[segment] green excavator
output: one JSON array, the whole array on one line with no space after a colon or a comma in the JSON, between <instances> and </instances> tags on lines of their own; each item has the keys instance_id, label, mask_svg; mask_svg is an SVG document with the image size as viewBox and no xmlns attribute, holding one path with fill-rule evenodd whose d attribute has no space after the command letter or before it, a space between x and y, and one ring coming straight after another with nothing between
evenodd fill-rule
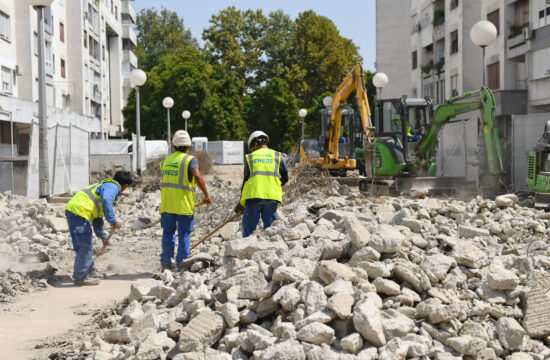
<instances>
[{"instance_id":1,"label":"green excavator","mask_svg":"<svg viewBox=\"0 0 550 360\"><path fill-rule=\"evenodd\" d=\"M468 92L448 99L434 111L430 99L409 99L405 97L398 99L381 100L376 102L375 124L376 128L374 147L374 178L363 181L360 185L361 191L371 191L376 186L376 193L385 193L380 189L394 186L397 191L405 191L417 188L440 189L454 189L463 185L465 178L436 177L436 165L434 159L442 129L447 124L452 123L456 116L475 111L480 112L484 135L487 162L489 173L498 179L503 173L502 153L498 131L494 123L495 100L491 90L483 86L480 91Z\"/></svg>"},{"instance_id":2,"label":"green excavator","mask_svg":"<svg viewBox=\"0 0 550 360\"><path fill-rule=\"evenodd\" d=\"M550 121L548 121L545 126L543 136L537 142L533 150L529 152L527 172L527 185L531 191L535 192L535 207L540 208L548 208L550 205Z\"/></svg>"}]
</instances>

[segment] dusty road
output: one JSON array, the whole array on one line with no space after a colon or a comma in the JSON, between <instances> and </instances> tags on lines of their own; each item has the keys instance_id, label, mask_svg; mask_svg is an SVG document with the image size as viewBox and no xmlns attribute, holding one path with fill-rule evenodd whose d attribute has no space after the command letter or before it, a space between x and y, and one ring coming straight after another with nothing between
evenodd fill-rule
<instances>
[{"instance_id":1,"label":"dusty road","mask_svg":"<svg viewBox=\"0 0 550 360\"><path fill-rule=\"evenodd\" d=\"M37 359L45 355L40 349L44 339L59 336L89 321L96 310L110 306L128 295L131 282L141 278L148 278L159 271L159 256L161 248L162 229L158 227L140 233L140 240L136 241L138 233L130 233L137 236L128 236L128 232L115 233L105 254L100 257L94 256L96 267L107 276L98 287L73 287L71 278L74 255L73 251L68 251L51 260L50 264L57 269L56 275L60 280L49 286L45 290L17 296L17 302L0 305L0 345L3 359ZM206 175L205 180L210 182L215 176L239 186L242 181L242 165L214 166L214 174ZM95 238L96 249L100 248L101 242ZM131 222L122 224L126 228L130 226ZM58 206L62 211L63 205ZM122 205L121 209L128 209Z\"/></svg>"}]
</instances>

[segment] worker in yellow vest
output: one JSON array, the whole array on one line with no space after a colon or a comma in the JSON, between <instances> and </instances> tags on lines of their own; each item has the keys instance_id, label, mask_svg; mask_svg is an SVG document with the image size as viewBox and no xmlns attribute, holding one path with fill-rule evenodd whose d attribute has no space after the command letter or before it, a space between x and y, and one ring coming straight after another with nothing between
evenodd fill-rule
<instances>
[{"instance_id":1,"label":"worker in yellow vest","mask_svg":"<svg viewBox=\"0 0 550 360\"><path fill-rule=\"evenodd\" d=\"M66 205L65 212L74 251L76 253L73 276L75 286L92 285L98 285L100 281L96 276L96 269L92 258L93 248L92 227L97 237L105 241L108 236L103 227L103 215L115 230L122 226L116 219L113 208L115 199L133 182L130 173L123 171L117 171L113 179L109 178L91 185L84 189L77 192Z\"/></svg>"},{"instance_id":2,"label":"worker in yellow vest","mask_svg":"<svg viewBox=\"0 0 550 360\"><path fill-rule=\"evenodd\" d=\"M280 153L268 148L269 136L261 131L255 131L250 136L248 142L249 149L253 151L246 156L246 161L244 167L244 179L240 202L235 208L235 212L244 211L242 223L243 225L243 237L248 237L256 228L261 216L264 228L268 228L277 217L277 207L282 201L282 186L288 182L288 171Z\"/></svg>"},{"instance_id":3,"label":"worker in yellow vest","mask_svg":"<svg viewBox=\"0 0 550 360\"><path fill-rule=\"evenodd\" d=\"M205 204L211 204L211 200L203 178L200 174L198 160L193 156L187 153L191 146L191 138L185 130L179 130L174 134L172 142L174 153L165 158L160 164L162 175L160 212L161 216L161 224L163 228L162 245L162 251L160 257L162 269L172 269L172 259L174 255L175 243L175 233L177 227L179 240L176 258L176 264L178 271L182 261L189 256L190 248L190 238L193 228L195 211L194 207L196 194L195 192L197 184L204 195L203 200Z\"/></svg>"}]
</instances>

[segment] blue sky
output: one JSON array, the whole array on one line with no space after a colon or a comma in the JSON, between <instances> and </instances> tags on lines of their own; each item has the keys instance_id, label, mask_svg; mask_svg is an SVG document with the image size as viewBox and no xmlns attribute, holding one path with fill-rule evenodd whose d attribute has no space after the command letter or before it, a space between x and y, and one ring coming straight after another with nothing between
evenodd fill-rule
<instances>
[{"instance_id":1,"label":"blue sky","mask_svg":"<svg viewBox=\"0 0 550 360\"><path fill-rule=\"evenodd\" d=\"M374 71L374 63L376 55L375 26L375 0L354 0L348 1L334 0L215 0L136 0L132 3L138 12L143 8L154 7L159 9L163 6L177 13L183 17L185 26L191 29L193 35L202 46L202 30L210 25L209 21L212 15L229 6L234 6L239 9L256 9L261 8L266 15L271 11L280 9L294 18L304 10L311 10L332 20L339 30L342 36L352 39L355 44L360 47L360 53L364 60L363 64L365 68Z\"/></svg>"}]
</instances>

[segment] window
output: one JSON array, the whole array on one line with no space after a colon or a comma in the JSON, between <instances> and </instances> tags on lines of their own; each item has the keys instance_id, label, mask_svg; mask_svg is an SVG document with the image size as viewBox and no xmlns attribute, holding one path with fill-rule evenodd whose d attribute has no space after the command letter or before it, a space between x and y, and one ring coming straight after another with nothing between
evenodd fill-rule
<instances>
[{"instance_id":1,"label":"window","mask_svg":"<svg viewBox=\"0 0 550 360\"><path fill-rule=\"evenodd\" d=\"M487 83L489 88L493 90L501 88L500 87L500 77L499 66L499 62L497 62L487 66L487 73L488 79Z\"/></svg>"},{"instance_id":2,"label":"window","mask_svg":"<svg viewBox=\"0 0 550 360\"><path fill-rule=\"evenodd\" d=\"M87 45L88 37L87 32L88 31L84 30L83 34L84 36L84 40L83 38L84 43L84 47L86 48L88 47Z\"/></svg>"},{"instance_id":3,"label":"window","mask_svg":"<svg viewBox=\"0 0 550 360\"><path fill-rule=\"evenodd\" d=\"M417 51L414 51L412 54L412 68L413 70L417 68Z\"/></svg>"},{"instance_id":4,"label":"window","mask_svg":"<svg viewBox=\"0 0 550 360\"><path fill-rule=\"evenodd\" d=\"M456 30L450 33L451 43L451 54L457 53L458 51L458 30Z\"/></svg>"},{"instance_id":5,"label":"window","mask_svg":"<svg viewBox=\"0 0 550 360\"><path fill-rule=\"evenodd\" d=\"M4 12L0 11L0 38L2 38L9 41L10 40L11 32L11 28L10 17L6 14Z\"/></svg>"},{"instance_id":6,"label":"window","mask_svg":"<svg viewBox=\"0 0 550 360\"><path fill-rule=\"evenodd\" d=\"M450 9L452 10L456 8L457 6L458 8L458 0L451 0L450 5Z\"/></svg>"},{"instance_id":7,"label":"window","mask_svg":"<svg viewBox=\"0 0 550 360\"><path fill-rule=\"evenodd\" d=\"M514 12L514 25L519 26L524 26L528 24L529 22L529 0L520 0L515 3Z\"/></svg>"},{"instance_id":8,"label":"window","mask_svg":"<svg viewBox=\"0 0 550 360\"><path fill-rule=\"evenodd\" d=\"M65 61L66 60L62 59L60 61L60 67L61 77L64 78L66 77L65 68Z\"/></svg>"},{"instance_id":9,"label":"window","mask_svg":"<svg viewBox=\"0 0 550 360\"><path fill-rule=\"evenodd\" d=\"M124 40L123 38L123 50L132 50L133 47L131 42L130 40L125 38Z\"/></svg>"},{"instance_id":10,"label":"window","mask_svg":"<svg viewBox=\"0 0 550 360\"><path fill-rule=\"evenodd\" d=\"M497 31L497 35L501 34L500 33L500 20L499 22L500 17L499 13L499 9L496 10L488 14L487 15L487 20L493 24L496 27Z\"/></svg>"},{"instance_id":11,"label":"window","mask_svg":"<svg viewBox=\"0 0 550 360\"><path fill-rule=\"evenodd\" d=\"M12 70L6 67L1 67L1 90L3 93L7 93L11 94L12 92Z\"/></svg>"},{"instance_id":12,"label":"window","mask_svg":"<svg viewBox=\"0 0 550 360\"><path fill-rule=\"evenodd\" d=\"M130 15L126 13L122 13L121 16L122 22L123 24L127 24L131 23L131 19Z\"/></svg>"},{"instance_id":13,"label":"window","mask_svg":"<svg viewBox=\"0 0 550 360\"><path fill-rule=\"evenodd\" d=\"M450 77L451 85L451 96L457 96L458 94L458 75L455 75Z\"/></svg>"},{"instance_id":14,"label":"window","mask_svg":"<svg viewBox=\"0 0 550 360\"><path fill-rule=\"evenodd\" d=\"M111 13L113 13L113 0L111 0L111 4L110 9Z\"/></svg>"},{"instance_id":15,"label":"window","mask_svg":"<svg viewBox=\"0 0 550 360\"><path fill-rule=\"evenodd\" d=\"M105 47L103 44L102 49L102 60L105 60Z\"/></svg>"},{"instance_id":16,"label":"window","mask_svg":"<svg viewBox=\"0 0 550 360\"><path fill-rule=\"evenodd\" d=\"M115 6L115 19L119 20L118 19L118 8L119 7Z\"/></svg>"},{"instance_id":17,"label":"window","mask_svg":"<svg viewBox=\"0 0 550 360\"><path fill-rule=\"evenodd\" d=\"M59 26L60 36L60 41L63 42L64 42L64 24L60 22Z\"/></svg>"}]
</instances>

